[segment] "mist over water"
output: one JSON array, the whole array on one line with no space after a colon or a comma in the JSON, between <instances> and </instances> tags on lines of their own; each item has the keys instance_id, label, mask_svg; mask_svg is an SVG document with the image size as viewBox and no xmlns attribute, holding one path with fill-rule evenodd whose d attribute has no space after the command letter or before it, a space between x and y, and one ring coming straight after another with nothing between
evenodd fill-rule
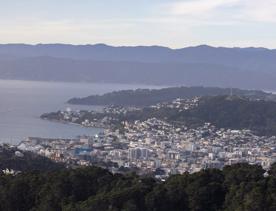
<instances>
[{"instance_id":1,"label":"mist over water","mask_svg":"<svg viewBox=\"0 0 276 211\"><path fill-rule=\"evenodd\" d=\"M33 136L57 138L73 138L79 135L93 135L102 130L95 128L86 128L74 125L52 122L40 119L39 117L42 113L55 111L59 110L63 110L69 107L73 109L99 109L99 106L84 106L70 105L66 104L67 100L73 97L84 97L93 94L101 94L112 91L125 89L148 88L159 88L161 87L154 86L122 84L109 84L73 83L51 82L18 81L18 80L0 80L0 143L3 142L15 144L27 137Z\"/></svg>"}]
</instances>

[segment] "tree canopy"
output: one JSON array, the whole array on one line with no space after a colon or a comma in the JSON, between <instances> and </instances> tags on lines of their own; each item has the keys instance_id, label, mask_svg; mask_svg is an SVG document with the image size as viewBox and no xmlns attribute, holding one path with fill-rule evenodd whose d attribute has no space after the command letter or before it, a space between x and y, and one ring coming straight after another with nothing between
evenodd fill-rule
<instances>
[{"instance_id":1,"label":"tree canopy","mask_svg":"<svg viewBox=\"0 0 276 211\"><path fill-rule=\"evenodd\" d=\"M160 211L171 210L177 211L183 210L202 211L233 210L244 210L248 211L257 210L275 210L276 206L276 186L275 165L273 165L267 177L264 177L264 171L260 166L245 164L235 164L237 165L227 166L222 170L212 169L208 169L192 174L174 175L170 177L164 182L159 181L149 177L143 177L132 174L120 175L122 174L112 174L106 170L96 167L89 167L73 169L63 169L51 172L41 172L34 171L22 173L15 176L5 175L0 175L0 210L18 210L22 211L27 210L62 210L66 211L93 210L101 211L110 210L114 211L125 210L129 211L150 210Z\"/></svg>"}]
</instances>

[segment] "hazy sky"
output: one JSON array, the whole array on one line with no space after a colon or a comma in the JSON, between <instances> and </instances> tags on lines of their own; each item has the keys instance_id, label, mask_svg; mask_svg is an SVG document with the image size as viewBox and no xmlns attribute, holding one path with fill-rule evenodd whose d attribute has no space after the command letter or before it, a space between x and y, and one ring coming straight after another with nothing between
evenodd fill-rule
<instances>
[{"instance_id":1,"label":"hazy sky","mask_svg":"<svg viewBox=\"0 0 276 211\"><path fill-rule=\"evenodd\" d=\"M84 44L105 43L113 45L162 45L177 48L194 45L207 44L217 46L261 46L271 48L276 48L276 0L0 0L0 43L63 43Z\"/></svg>"}]
</instances>

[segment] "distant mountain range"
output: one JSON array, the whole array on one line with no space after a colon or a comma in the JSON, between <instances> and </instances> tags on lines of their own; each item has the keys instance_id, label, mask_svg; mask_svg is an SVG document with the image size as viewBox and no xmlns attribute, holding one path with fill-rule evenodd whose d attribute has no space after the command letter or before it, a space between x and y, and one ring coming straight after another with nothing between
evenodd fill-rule
<instances>
[{"instance_id":1,"label":"distant mountain range","mask_svg":"<svg viewBox=\"0 0 276 211\"><path fill-rule=\"evenodd\" d=\"M116 47L109 46L104 44L90 45L45 44L32 45L18 44L8 44L4 45L0 45L0 78L5 79L14 79L58 81L97 82L130 83L157 84L162 85L211 86L263 89L276 89L276 50L271 50L263 48L216 48L204 45L195 47L190 47L179 49L172 49L158 46Z\"/></svg>"}]
</instances>

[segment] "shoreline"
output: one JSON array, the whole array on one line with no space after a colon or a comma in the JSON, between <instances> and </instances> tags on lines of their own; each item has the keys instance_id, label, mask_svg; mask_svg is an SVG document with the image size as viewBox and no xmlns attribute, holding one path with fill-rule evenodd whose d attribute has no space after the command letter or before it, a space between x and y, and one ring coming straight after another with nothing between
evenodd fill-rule
<instances>
[{"instance_id":1,"label":"shoreline","mask_svg":"<svg viewBox=\"0 0 276 211\"><path fill-rule=\"evenodd\" d=\"M93 126L94 127L88 126L84 126L84 125L72 122L70 122L62 120L51 119L45 118L39 118L46 121L58 123L68 125L72 125L84 128L92 128L105 130L106 129L110 129L107 127Z\"/></svg>"}]
</instances>

